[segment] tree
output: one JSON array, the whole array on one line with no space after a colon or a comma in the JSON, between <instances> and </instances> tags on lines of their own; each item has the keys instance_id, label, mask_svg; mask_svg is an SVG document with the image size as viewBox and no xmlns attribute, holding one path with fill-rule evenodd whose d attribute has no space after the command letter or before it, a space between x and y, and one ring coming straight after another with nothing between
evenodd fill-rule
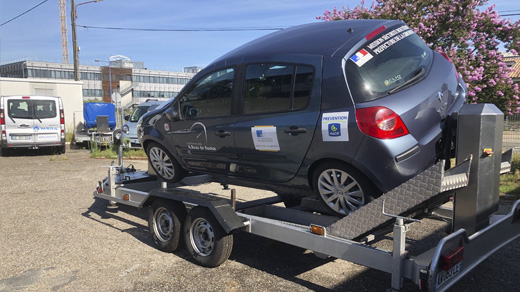
<instances>
[{"instance_id":1,"label":"tree","mask_svg":"<svg viewBox=\"0 0 520 292\"><path fill-rule=\"evenodd\" d=\"M353 9L348 8L328 10L323 15L316 18L327 21L349 19L400 19L406 23L433 49L447 54L453 62L468 86L468 102L479 103L493 103L507 114L519 113L520 107L520 92L519 85L514 83L508 75L510 71L505 62L503 54L499 53L499 47L502 45L506 51L515 55L520 48L520 21L513 22L509 19L502 19L495 10L495 5L480 10L488 1L477 0L376 0L370 7L366 7L364 0Z\"/></svg>"}]
</instances>

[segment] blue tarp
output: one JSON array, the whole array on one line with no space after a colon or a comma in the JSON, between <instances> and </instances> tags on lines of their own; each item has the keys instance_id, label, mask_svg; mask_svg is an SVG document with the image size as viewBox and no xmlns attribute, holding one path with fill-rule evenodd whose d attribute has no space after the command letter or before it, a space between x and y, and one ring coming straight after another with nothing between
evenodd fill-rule
<instances>
[{"instance_id":1,"label":"blue tarp","mask_svg":"<svg viewBox=\"0 0 520 292\"><path fill-rule=\"evenodd\" d=\"M84 103L84 117L86 124L86 128L88 129L92 128L97 127L96 119L98 115L104 116L108 116L109 124L110 129L112 130L116 127L115 112L115 105L108 103Z\"/></svg>"}]
</instances>

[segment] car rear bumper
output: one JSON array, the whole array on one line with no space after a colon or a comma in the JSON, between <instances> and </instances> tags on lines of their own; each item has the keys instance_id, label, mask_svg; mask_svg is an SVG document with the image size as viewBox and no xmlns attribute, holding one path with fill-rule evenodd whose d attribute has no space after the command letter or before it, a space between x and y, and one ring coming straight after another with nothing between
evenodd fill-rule
<instances>
[{"instance_id":1,"label":"car rear bumper","mask_svg":"<svg viewBox=\"0 0 520 292\"><path fill-rule=\"evenodd\" d=\"M65 146L65 142L44 143L28 143L12 144L4 143L2 140L1 147L4 148L19 148L38 149L44 147L63 147Z\"/></svg>"},{"instance_id":2,"label":"car rear bumper","mask_svg":"<svg viewBox=\"0 0 520 292\"><path fill-rule=\"evenodd\" d=\"M353 162L356 166L367 175L369 179L375 183L381 191L387 192L411 178L435 163L438 151L438 144L442 136L442 131L440 127L430 130L419 142L410 135L390 140L379 140L374 138L366 137L360 145L360 150L356 155Z\"/></svg>"}]
</instances>

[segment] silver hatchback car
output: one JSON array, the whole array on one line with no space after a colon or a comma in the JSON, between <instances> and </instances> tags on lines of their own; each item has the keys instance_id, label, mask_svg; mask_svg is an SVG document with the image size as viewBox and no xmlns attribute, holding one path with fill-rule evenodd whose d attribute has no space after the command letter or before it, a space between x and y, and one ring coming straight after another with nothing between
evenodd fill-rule
<instances>
[{"instance_id":1,"label":"silver hatchback car","mask_svg":"<svg viewBox=\"0 0 520 292\"><path fill-rule=\"evenodd\" d=\"M167 181L178 181L188 172L212 173L216 181L272 190L277 193L289 204L297 204L303 197L316 196L330 212L337 215L345 215L404 182L430 166L438 159L450 156L450 131L444 130L451 114L459 110L466 100L466 85L447 56L432 50L404 22L392 20L350 20L307 24L273 33L239 47L215 61L193 78L175 98L159 110L147 113L141 120L140 139L157 174Z\"/></svg>"}]
</instances>

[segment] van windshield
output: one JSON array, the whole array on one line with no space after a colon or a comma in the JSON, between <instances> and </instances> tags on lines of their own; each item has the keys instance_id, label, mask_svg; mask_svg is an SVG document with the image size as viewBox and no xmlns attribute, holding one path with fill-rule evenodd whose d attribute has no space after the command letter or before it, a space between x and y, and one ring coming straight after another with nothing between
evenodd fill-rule
<instances>
[{"instance_id":1,"label":"van windshield","mask_svg":"<svg viewBox=\"0 0 520 292\"><path fill-rule=\"evenodd\" d=\"M56 102L53 100L8 100L8 116L12 118L21 119L46 119L58 117L57 116Z\"/></svg>"},{"instance_id":2,"label":"van windshield","mask_svg":"<svg viewBox=\"0 0 520 292\"><path fill-rule=\"evenodd\" d=\"M345 69L348 83L355 102L361 102L373 100L383 97L417 82L423 79L427 74L431 66L433 58L433 52L407 25L401 25L389 28L373 38L355 53L347 59Z\"/></svg>"}]
</instances>

